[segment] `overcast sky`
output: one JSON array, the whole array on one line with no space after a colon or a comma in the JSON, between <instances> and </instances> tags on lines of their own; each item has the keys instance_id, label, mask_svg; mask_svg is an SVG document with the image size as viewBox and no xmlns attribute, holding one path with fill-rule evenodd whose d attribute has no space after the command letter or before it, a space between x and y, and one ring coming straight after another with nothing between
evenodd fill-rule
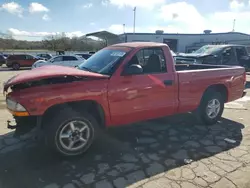
<instances>
[{"instance_id":1,"label":"overcast sky","mask_svg":"<svg viewBox=\"0 0 250 188\"><path fill-rule=\"evenodd\" d=\"M36 0L0 0L0 32L10 33L17 38L22 39L32 38L34 36L42 37L49 34L54 34L58 32L65 32L68 37L81 36L87 33L103 30L107 30L111 32L119 34L123 32L123 24L126 24L126 32L133 32L133 7L137 6L136 25L136 32L154 32L159 29L164 30L165 33L201 33L206 29L210 29L214 32L227 32L232 31L233 25L233 20L236 18L235 31L250 34L250 0L179 0L181 1L173 0Z\"/></svg>"}]
</instances>

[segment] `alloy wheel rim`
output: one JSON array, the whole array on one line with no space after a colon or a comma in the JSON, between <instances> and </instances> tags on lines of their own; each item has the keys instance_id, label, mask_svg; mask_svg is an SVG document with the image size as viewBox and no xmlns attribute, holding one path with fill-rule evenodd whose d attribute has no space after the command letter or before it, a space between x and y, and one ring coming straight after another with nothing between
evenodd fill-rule
<instances>
[{"instance_id":1,"label":"alloy wheel rim","mask_svg":"<svg viewBox=\"0 0 250 188\"><path fill-rule=\"evenodd\" d=\"M82 148L88 143L90 136L90 128L86 122L79 120L75 121L71 121L64 125L59 134L59 141L62 147L67 150L70 151L76 151Z\"/></svg>"},{"instance_id":2,"label":"alloy wheel rim","mask_svg":"<svg viewBox=\"0 0 250 188\"><path fill-rule=\"evenodd\" d=\"M220 111L221 107L221 105L218 99L213 99L209 101L206 109L207 116L211 119L212 119L216 118Z\"/></svg>"}]
</instances>

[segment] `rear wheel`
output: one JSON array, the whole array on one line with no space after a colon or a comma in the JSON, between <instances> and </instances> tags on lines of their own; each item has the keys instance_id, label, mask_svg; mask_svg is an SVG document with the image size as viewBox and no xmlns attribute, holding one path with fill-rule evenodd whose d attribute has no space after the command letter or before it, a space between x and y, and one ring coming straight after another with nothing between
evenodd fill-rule
<instances>
[{"instance_id":1,"label":"rear wheel","mask_svg":"<svg viewBox=\"0 0 250 188\"><path fill-rule=\"evenodd\" d=\"M221 118L224 108L224 100L221 94L221 93L211 90L205 93L203 97L198 110L199 116L204 123L208 125L211 125L217 123L217 121Z\"/></svg>"},{"instance_id":2,"label":"rear wheel","mask_svg":"<svg viewBox=\"0 0 250 188\"><path fill-rule=\"evenodd\" d=\"M86 113L82 114L77 113L72 110L67 109L60 112L51 122L47 127L45 132L47 143L53 150L60 154L64 156L75 156L79 155L83 153L90 147L94 140L96 136L97 130L97 122L91 115Z\"/></svg>"},{"instance_id":3,"label":"rear wheel","mask_svg":"<svg viewBox=\"0 0 250 188\"><path fill-rule=\"evenodd\" d=\"M20 68L20 64L18 63L14 63L13 62L12 67L14 70L19 70Z\"/></svg>"}]
</instances>

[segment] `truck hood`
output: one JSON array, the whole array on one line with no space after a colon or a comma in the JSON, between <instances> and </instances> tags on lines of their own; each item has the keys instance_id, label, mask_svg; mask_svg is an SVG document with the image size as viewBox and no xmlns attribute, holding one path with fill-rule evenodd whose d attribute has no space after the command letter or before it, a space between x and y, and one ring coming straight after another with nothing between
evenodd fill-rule
<instances>
[{"instance_id":1,"label":"truck hood","mask_svg":"<svg viewBox=\"0 0 250 188\"><path fill-rule=\"evenodd\" d=\"M105 78L109 78L109 76L91 72L80 70L75 68L59 66L51 65L47 66L45 66L31 70L25 72L12 77L4 83L4 91L8 91L7 90L10 86L18 84L27 82L36 81L49 78L59 77L68 76L90 78L100 79Z\"/></svg>"}]
</instances>

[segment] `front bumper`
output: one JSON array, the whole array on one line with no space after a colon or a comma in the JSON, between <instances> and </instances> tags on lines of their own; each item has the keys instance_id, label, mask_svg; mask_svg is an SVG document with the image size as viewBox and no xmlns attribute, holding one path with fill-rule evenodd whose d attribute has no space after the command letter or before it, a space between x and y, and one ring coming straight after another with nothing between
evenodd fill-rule
<instances>
[{"instance_id":1,"label":"front bumper","mask_svg":"<svg viewBox=\"0 0 250 188\"><path fill-rule=\"evenodd\" d=\"M13 133L17 136L20 136L30 132L35 129L40 130L41 128L41 116L37 116L21 117L17 117L13 116L13 119L7 121L7 128L12 130L15 129L15 133Z\"/></svg>"}]
</instances>

